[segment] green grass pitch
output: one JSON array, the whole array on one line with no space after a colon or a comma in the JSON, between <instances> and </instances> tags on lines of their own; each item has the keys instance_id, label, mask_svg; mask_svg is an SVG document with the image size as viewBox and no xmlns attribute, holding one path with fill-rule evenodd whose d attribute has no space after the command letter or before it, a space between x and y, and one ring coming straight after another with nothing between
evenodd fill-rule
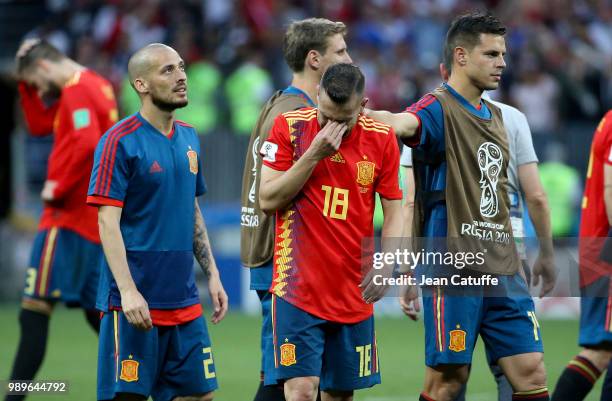
<instances>
[{"instance_id":1,"label":"green grass pitch","mask_svg":"<svg viewBox=\"0 0 612 401\"><path fill-rule=\"evenodd\" d=\"M70 381L70 391L66 396L48 395L29 396L30 400L67 401L80 401L95 400L97 338L86 324L81 311L60 308L53 315L46 358L38 378L43 379L61 379ZM355 399L359 401L386 401L417 400L422 385L424 372L423 327L421 322L416 323L401 318L381 318L376 321L380 360L383 383L371 389L357 392ZM258 384L259 368L259 318L231 312L222 323L216 326L209 325L220 387L214 399L221 401L250 401ZM542 321L541 326L546 349L545 357L549 378L549 387L553 388L556 379L567 362L579 350L576 344L578 325L577 321ZM3 324L0 333L0 380L7 379L18 338L17 305L0 305L0 320ZM479 341L468 389L468 401L492 401L497 400L494 381L487 368L481 341ZM586 400L591 401L599 400L601 381Z\"/></svg>"}]
</instances>

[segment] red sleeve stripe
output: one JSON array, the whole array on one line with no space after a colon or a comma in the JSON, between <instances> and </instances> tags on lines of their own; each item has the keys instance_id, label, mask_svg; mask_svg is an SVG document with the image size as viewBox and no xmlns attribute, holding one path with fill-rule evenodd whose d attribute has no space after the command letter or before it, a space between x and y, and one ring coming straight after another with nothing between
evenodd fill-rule
<instances>
[{"instance_id":1,"label":"red sleeve stripe","mask_svg":"<svg viewBox=\"0 0 612 401\"><path fill-rule=\"evenodd\" d=\"M108 137L104 147L101 162L100 168L96 185L96 194L101 194L103 190L103 186L105 181L106 175L108 174L107 169L108 165L107 165L110 152L112 148L112 144L117 136L118 135L126 130L131 128L139 124L139 120L135 116L127 120L115 129L112 130Z\"/></svg>"},{"instance_id":2,"label":"red sleeve stripe","mask_svg":"<svg viewBox=\"0 0 612 401\"><path fill-rule=\"evenodd\" d=\"M123 207L124 203L122 201L108 197L91 195L87 197L86 203L93 206L108 206Z\"/></svg>"},{"instance_id":3,"label":"red sleeve stripe","mask_svg":"<svg viewBox=\"0 0 612 401\"><path fill-rule=\"evenodd\" d=\"M110 192L110 185L112 178L113 171L117 148L120 139L132 133L143 125L139 121L137 124L117 135L113 137L112 147L105 163L107 167L105 173L102 177L103 181L100 195L104 196L108 196ZM108 161L110 157L110 162Z\"/></svg>"},{"instance_id":4,"label":"red sleeve stripe","mask_svg":"<svg viewBox=\"0 0 612 401\"><path fill-rule=\"evenodd\" d=\"M121 131L127 127L132 126L135 121L137 121L136 115L132 117L127 119L112 129L107 137L106 142L104 146L101 158L100 167L98 171L98 175L96 179L96 184L94 192L99 195L100 191L100 188L103 175L102 173L105 169L105 165L104 163L107 157L110 147L109 145L112 139L117 132Z\"/></svg>"},{"instance_id":5,"label":"red sleeve stripe","mask_svg":"<svg viewBox=\"0 0 612 401\"><path fill-rule=\"evenodd\" d=\"M431 104L436 100L435 96L431 95L432 94L428 94L424 96L418 101L418 102L408 107L405 111L416 113L421 110L425 108Z\"/></svg>"},{"instance_id":6,"label":"red sleeve stripe","mask_svg":"<svg viewBox=\"0 0 612 401\"><path fill-rule=\"evenodd\" d=\"M101 162L95 194L104 195L105 185L108 175L110 174L108 170L109 166L109 161L112 152L116 151L116 144L120 135L132 129L140 127L142 125L137 119L136 122L130 123L118 130L112 132L107 139L104 149Z\"/></svg>"}]
</instances>

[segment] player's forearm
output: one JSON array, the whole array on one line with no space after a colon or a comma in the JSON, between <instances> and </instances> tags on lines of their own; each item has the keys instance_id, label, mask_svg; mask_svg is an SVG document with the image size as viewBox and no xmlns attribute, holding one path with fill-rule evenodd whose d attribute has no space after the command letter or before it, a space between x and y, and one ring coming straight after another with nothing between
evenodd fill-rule
<instances>
[{"instance_id":1,"label":"player's forearm","mask_svg":"<svg viewBox=\"0 0 612 401\"><path fill-rule=\"evenodd\" d=\"M605 204L608 221L609 226L612 227L612 185L605 187L604 194L604 202Z\"/></svg>"},{"instance_id":2,"label":"player's forearm","mask_svg":"<svg viewBox=\"0 0 612 401\"><path fill-rule=\"evenodd\" d=\"M403 205L403 218L404 224L402 237L406 238L411 237L412 235L413 216L414 212L414 201L407 201L405 205Z\"/></svg>"},{"instance_id":3,"label":"player's forearm","mask_svg":"<svg viewBox=\"0 0 612 401\"><path fill-rule=\"evenodd\" d=\"M38 95L35 89L27 86L24 82L20 82L18 88L20 95L20 103L27 126L31 135L36 136L45 136L53 133L53 124L58 107L58 102L56 102L50 107L46 107Z\"/></svg>"},{"instance_id":4,"label":"player's forearm","mask_svg":"<svg viewBox=\"0 0 612 401\"><path fill-rule=\"evenodd\" d=\"M194 230L193 247L194 255L206 276L209 277L213 274L217 274L218 272L214 258L212 254L212 251L203 216L199 207L197 200L195 202L195 217Z\"/></svg>"},{"instance_id":5,"label":"player's forearm","mask_svg":"<svg viewBox=\"0 0 612 401\"><path fill-rule=\"evenodd\" d=\"M112 213L106 213L103 209L108 207L104 207L99 208L98 217L99 232L105 256L113 276L121 293L130 290L137 289L130 272L127 260L126 251L120 228L119 219Z\"/></svg>"},{"instance_id":6,"label":"player's forearm","mask_svg":"<svg viewBox=\"0 0 612 401\"><path fill-rule=\"evenodd\" d=\"M404 196L402 202L402 207L404 223L403 236L406 238L412 236L412 227L414 211L415 183L413 173L413 169L409 167L402 167L404 170Z\"/></svg>"},{"instance_id":7,"label":"player's forearm","mask_svg":"<svg viewBox=\"0 0 612 401\"><path fill-rule=\"evenodd\" d=\"M550 211L546 194L542 192L542 193L527 197L526 200L529 216L534 226L538 239L541 253L546 256L551 256L553 252L552 233L550 218Z\"/></svg>"},{"instance_id":8,"label":"player's forearm","mask_svg":"<svg viewBox=\"0 0 612 401\"><path fill-rule=\"evenodd\" d=\"M259 193L260 206L264 212L271 213L284 208L296 197L310 177L319 160L310 156L308 150L292 167L275 178L266 180L262 177Z\"/></svg>"},{"instance_id":9,"label":"player's forearm","mask_svg":"<svg viewBox=\"0 0 612 401\"><path fill-rule=\"evenodd\" d=\"M384 253L394 253L403 246L404 223L403 218L403 212L400 200L386 200L381 198L381 203L383 207L383 212L384 218L381 233L381 248Z\"/></svg>"},{"instance_id":10,"label":"player's forearm","mask_svg":"<svg viewBox=\"0 0 612 401\"><path fill-rule=\"evenodd\" d=\"M396 135L400 138L409 138L415 135L419 126L419 119L410 113L392 113L388 111L376 110L368 110L367 116L390 126L394 129Z\"/></svg>"}]
</instances>

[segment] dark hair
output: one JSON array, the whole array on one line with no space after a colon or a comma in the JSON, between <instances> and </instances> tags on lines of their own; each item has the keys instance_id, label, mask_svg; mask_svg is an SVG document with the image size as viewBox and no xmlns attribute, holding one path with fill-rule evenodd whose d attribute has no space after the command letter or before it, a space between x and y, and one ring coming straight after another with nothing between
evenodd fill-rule
<instances>
[{"instance_id":1,"label":"dark hair","mask_svg":"<svg viewBox=\"0 0 612 401\"><path fill-rule=\"evenodd\" d=\"M17 61L17 72L20 74L30 67L34 66L36 61L43 59L53 61L60 61L66 57L64 54L46 40L42 40L35 44L21 57Z\"/></svg>"},{"instance_id":2,"label":"dark hair","mask_svg":"<svg viewBox=\"0 0 612 401\"><path fill-rule=\"evenodd\" d=\"M311 50L315 50L322 54L326 52L328 44L327 39L337 34L345 35L347 30L345 24L341 22L335 22L322 18L310 18L291 23L286 32L283 42L283 53L286 62L293 72L300 72L304 70L306 56Z\"/></svg>"},{"instance_id":3,"label":"dark hair","mask_svg":"<svg viewBox=\"0 0 612 401\"><path fill-rule=\"evenodd\" d=\"M450 74L452 68L454 48L460 46L470 50L480 42L480 34L505 35L506 29L498 18L489 13L476 12L462 15L453 20L446 36L443 52L443 62Z\"/></svg>"},{"instance_id":4,"label":"dark hair","mask_svg":"<svg viewBox=\"0 0 612 401\"><path fill-rule=\"evenodd\" d=\"M364 76L359 67L352 64L344 63L339 63L329 67L324 74L321 81L321 86L333 102L337 104L345 104L351 97L353 93L362 94L364 90L365 82Z\"/></svg>"}]
</instances>

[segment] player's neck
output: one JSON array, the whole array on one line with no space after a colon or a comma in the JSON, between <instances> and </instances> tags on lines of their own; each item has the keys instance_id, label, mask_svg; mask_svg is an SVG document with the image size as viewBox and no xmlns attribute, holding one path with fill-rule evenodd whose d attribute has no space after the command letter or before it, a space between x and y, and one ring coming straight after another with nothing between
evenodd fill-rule
<instances>
[{"instance_id":1,"label":"player's neck","mask_svg":"<svg viewBox=\"0 0 612 401\"><path fill-rule=\"evenodd\" d=\"M479 106L481 98L483 91L472 84L468 79L451 75L448 81L448 85L463 97L471 104L475 107Z\"/></svg>"},{"instance_id":2,"label":"player's neck","mask_svg":"<svg viewBox=\"0 0 612 401\"><path fill-rule=\"evenodd\" d=\"M59 62L59 67L58 69L59 73L56 84L63 88L68 82L70 82L77 73L86 69L83 66L70 59L64 59Z\"/></svg>"},{"instance_id":3,"label":"player's neck","mask_svg":"<svg viewBox=\"0 0 612 401\"><path fill-rule=\"evenodd\" d=\"M316 104L317 102L317 85L319 84L319 80L315 79L315 78L308 75L306 71L300 73L294 73L291 85L292 86L301 90Z\"/></svg>"},{"instance_id":4,"label":"player's neck","mask_svg":"<svg viewBox=\"0 0 612 401\"><path fill-rule=\"evenodd\" d=\"M174 121L174 112L169 112L158 108L151 103L145 102L142 106L140 113L142 117L161 133L167 136L171 133Z\"/></svg>"}]
</instances>

